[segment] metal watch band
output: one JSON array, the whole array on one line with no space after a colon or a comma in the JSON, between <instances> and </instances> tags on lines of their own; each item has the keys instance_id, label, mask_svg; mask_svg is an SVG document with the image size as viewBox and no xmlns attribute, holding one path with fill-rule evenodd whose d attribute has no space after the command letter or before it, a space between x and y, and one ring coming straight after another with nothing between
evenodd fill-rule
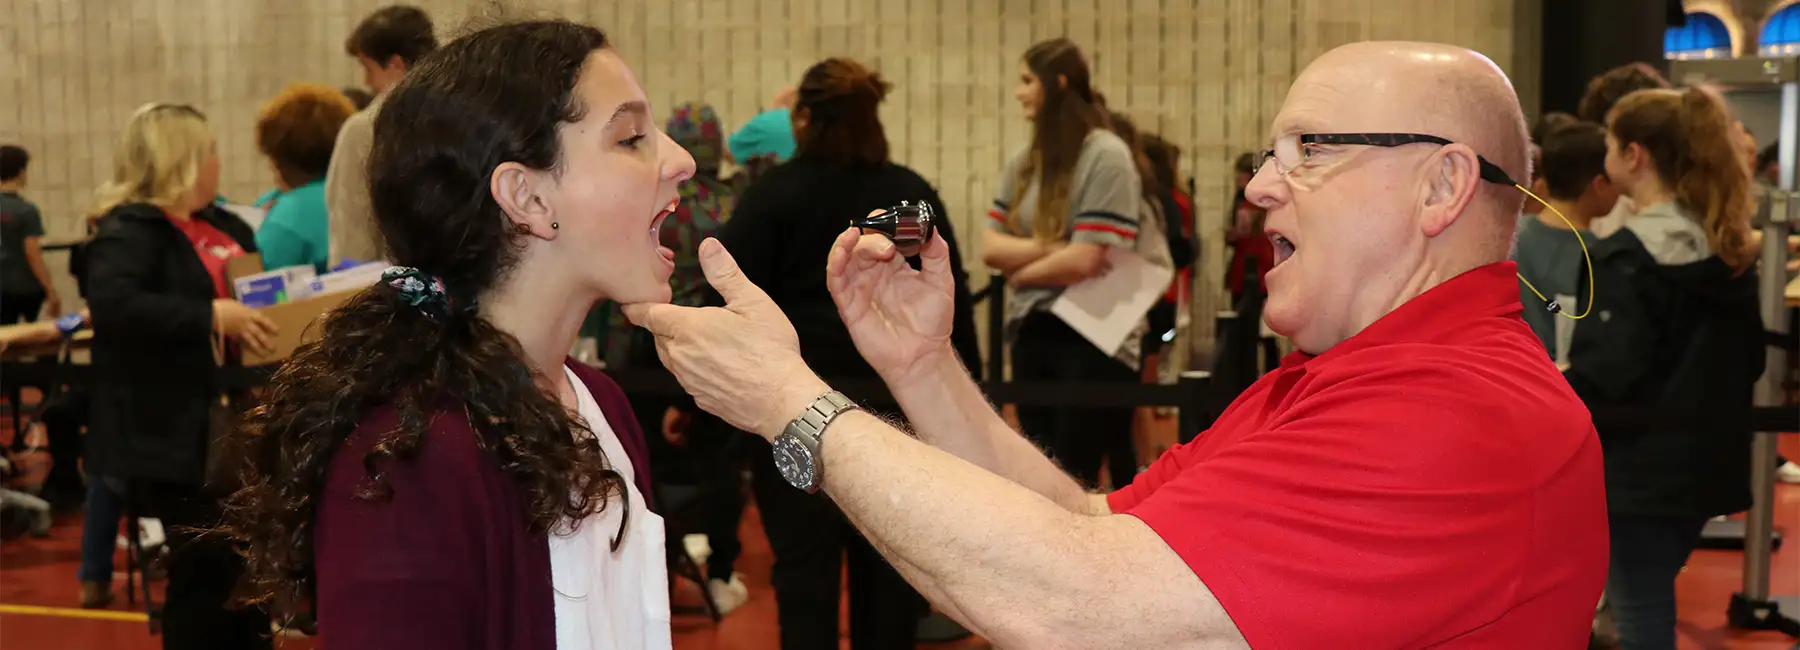
<instances>
[{"instance_id":1,"label":"metal watch band","mask_svg":"<svg viewBox=\"0 0 1800 650\"><path fill-rule=\"evenodd\" d=\"M822 444L822 435L825 429L837 416L856 407L855 403L838 391L830 391L814 400L804 411L787 426L786 433L802 436L816 445Z\"/></svg>"}]
</instances>

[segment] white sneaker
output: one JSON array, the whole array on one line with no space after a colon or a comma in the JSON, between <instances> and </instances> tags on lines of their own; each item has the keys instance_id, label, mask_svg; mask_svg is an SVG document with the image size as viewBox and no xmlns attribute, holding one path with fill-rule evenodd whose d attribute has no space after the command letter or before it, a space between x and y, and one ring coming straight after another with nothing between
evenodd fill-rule
<instances>
[{"instance_id":1,"label":"white sneaker","mask_svg":"<svg viewBox=\"0 0 1800 650\"><path fill-rule=\"evenodd\" d=\"M1790 484L1800 484L1800 465L1790 461L1784 463L1777 468L1776 475L1777 481Z\"/></svg>"},{"instance_id":2,"label":"white sneaker","mask_svg":"<svg viewBox=\"0 0 1800 650\"><path fill-rule=\"evenodd\" d=\"M687 534L682 541L684 550L697 566L704 567L712 552L707 534Z\"/></svg>"},{"instance_id":3,"label":"white sneaker","mask_svg":"<svg viewBox=\"0 0 1800 650\"><path fill-rule=\"evenodd\" d=\"M708 581L707 588L715 606L721 616L726 615L744 604L749 598L747 587L741 580L741 574L734 573L729 582L719 579L712 579Z\"/></svg>"},{"instance_id":4,"label":"white sneaker","mask_svg":"<svg viewBox=\"0 0 1800 650\"><path fill-rule=\"evenodd\" d=\"M140 532L139 545L147 551L153 550L166 542L166 534L159 519L147 517L139 517ZM125 535L121 534L116 536L115 541L117 548L124 549L129 545Z\"/></svg>"}]
</instances>

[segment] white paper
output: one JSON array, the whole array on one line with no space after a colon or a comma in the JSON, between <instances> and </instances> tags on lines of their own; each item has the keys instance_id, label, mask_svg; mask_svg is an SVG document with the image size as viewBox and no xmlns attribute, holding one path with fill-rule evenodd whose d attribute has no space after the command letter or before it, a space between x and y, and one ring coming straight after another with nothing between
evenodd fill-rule
<instances>
[{"instance_id":1,"label":"white paper","mask_svg":"<svg viewBox=\"0 0 1800 650\"><path fill-rule=\"evenodd\" d=\"M1110 246L1106 248L1109 270L1099 276L1069 287L1051 304L1050 311L1102 351L1110 355L1118 351L1149 310L1166 291L1173 277L1172 269L1154 264L1132 252Z\"/></svg>"}]
</instances>

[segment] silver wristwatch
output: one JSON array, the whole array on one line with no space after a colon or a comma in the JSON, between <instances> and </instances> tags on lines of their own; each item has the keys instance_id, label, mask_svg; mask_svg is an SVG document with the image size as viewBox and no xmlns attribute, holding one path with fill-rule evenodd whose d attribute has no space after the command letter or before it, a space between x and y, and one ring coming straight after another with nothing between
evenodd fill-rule
<instances>
[{"instance_id":1,"label":"silver wristwatch","mask_svg":"<svg viewBox=\"0 0 1800 650\"><path fill-rule=\"evenodd\" d=\"M793 486L811 493L817 492L822 485L822 465L819 459L824 431L835 418L845 412L858 407L840 392L831 391L816 399L801 415L790 422L773 444L773 460L780 474Z\"/></svg>"}]
</instances>

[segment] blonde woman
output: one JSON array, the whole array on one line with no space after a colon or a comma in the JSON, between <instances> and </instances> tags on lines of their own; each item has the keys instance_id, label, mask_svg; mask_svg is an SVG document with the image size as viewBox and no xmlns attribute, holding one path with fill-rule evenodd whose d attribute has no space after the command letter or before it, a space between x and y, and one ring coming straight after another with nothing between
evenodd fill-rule
<instances>
[{"instance_id":1,"label":"blonde woman","mask_svg":"<svg viewBox=\"0 0 1800 650\"><path fill-rule=\"evenodd\" d=\"M231 546L190 535L186 529L216 524L217 496L205 490L210 411L222 389L214 381L216 365L235 363L239 349L266 350L276 328L265 317L231 298L224 272L228 259L255 250L254 234L242 220L215 205L220 169L213 134L201 112L186 105L153 104L134 112L115 151L113 176L100 190L97 232L88 246L88 302L95 334L92 350L93 383L86 465L93 483L112 483L161 519L169 533L170 555L163 619L163 648L270 648L268 616L256 609L225 608L242 565ZM115 519L84 532L84 552L89 538L112 540Z\"/></svg>"}]
</instances>

